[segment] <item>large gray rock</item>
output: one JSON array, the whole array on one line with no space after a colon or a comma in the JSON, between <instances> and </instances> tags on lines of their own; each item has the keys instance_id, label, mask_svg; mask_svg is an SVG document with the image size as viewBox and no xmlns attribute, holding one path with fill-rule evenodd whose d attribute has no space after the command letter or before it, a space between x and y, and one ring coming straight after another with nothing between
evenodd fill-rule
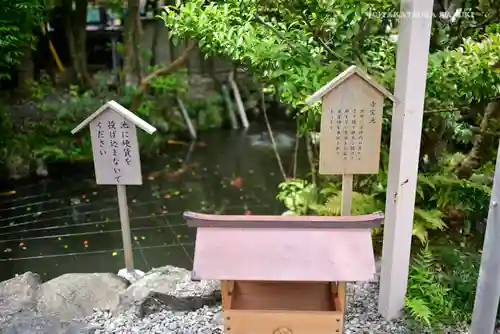
<instances>
[{"instance_id":1,"label":"large gray rock","mask_svg":"<svg viewBox=\"0 0 500 334\"><path fill-rule=\"evenodd\" d=\"M41 284L40 277L36 274L30 272L26 272L13 278L3 282L0 282L0 318L4 318L10 315L20 312L34 312L36 307L37 292Z\"/></svg>"},{"instance_id":2,"label":"large gray rock","mask_svg":"<svg viewBox=\"0 0 500 334\"><path fill-rule=\"evenodd\" d=\"M214 305L221 300L220 285L219 281L203 281L195 282L191 280L191 274L188 270L171 266L166 266L154 269L145 274L141 279L129 286L127 290L120 296L120 303L117 312L124 312L132 309L138 316L142 317L161 309L165 308L176 311L186 311L198 309L206 305L209 306Z\"/></svg>"},{"instance_id":3,"label":"large gray rock","mask_svg":"<svg viewBox=\"0 0 500 334\"><path fill-rule=\"evenodd\" d=\"M95 308L114 311L118 304L120 294L125 291L129 284L126 280L114 274L108 273L96 273L88 274L65 274L42 284L38 292L37 310L44 316L57 318L64 321L65 320L80 319L91 315Z\"/></svg>"}]
</instances>

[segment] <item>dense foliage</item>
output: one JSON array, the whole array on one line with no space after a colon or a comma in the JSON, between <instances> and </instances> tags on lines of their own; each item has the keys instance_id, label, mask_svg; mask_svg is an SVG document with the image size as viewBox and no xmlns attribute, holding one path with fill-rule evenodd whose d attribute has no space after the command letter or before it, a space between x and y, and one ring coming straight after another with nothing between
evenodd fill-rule
<instances>
[{"instance_id":1,"label":"dense foliage","mask_svg":"<svg viewBox=\"0 0 500 334\"><path fill-rule=\"evenodd\" d=\"M444 16L444 2L436 1L437 16L434 21L431 41L420 168L414 225L416 259L411 268L407 306L408 314L423 324L435 326L449 322L466 321L471 312L477 268L476 254L480 243L489 200L494 158L498 140L500 105L500 78L498 71L500 56L499 3L489 1L462 1L464 15ZM316 0L272 1L234 0L222 2L218 1L190 0L176 6L168 6L162 16L175 38L195 38L205 52L226 55L249 69L266 84L266 91L279 92L282 102L293 106L304 132L310 132L318 128L319 105L305 106L305 99L350 64L356 64L364 68L387 87L393 90L397 26L396 15L381 15L381 13L398 13L398 2L345 0L333 1ZM296 179L288 180L281 185L278 198L297 214L340 214L340 183L334 178L312 182ZM378 176L356 178L353 209L358 214L384 209L387 177L387 159L392 107L385 108L381 170ZM461 268L445 267L443 257L450 246L460 249ZM445 237L448 247L432 249ZM417 257L422 246L425 251Z\"/></svg>"},{"instance_id":2,"label":"dense foliage","mask_svg":"<svg viewBox=\"0 0 500 334\"><path fill-rule=\"evenodd\" d=\"M26 50L33 46L34 38L33 30L38 27L43 17L43 5L41 0L0 0L0 80L9 78L12 72L12 67L17 65L22 58Z\"/></svg>"}]
</instances>

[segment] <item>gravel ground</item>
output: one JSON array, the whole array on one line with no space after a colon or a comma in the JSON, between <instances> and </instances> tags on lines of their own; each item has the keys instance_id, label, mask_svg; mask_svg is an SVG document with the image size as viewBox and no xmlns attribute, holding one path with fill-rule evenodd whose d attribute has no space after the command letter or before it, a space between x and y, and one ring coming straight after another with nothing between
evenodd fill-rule
<instances>
[{"instance_id":1,"label":"gravel ground","mask_svg":"<svg viewBox=\"0 0 500 334\"><path fill-rule=\"evenodd\" d=\"M205 307L192 312L175 312L164 310L141 319L136 317L131 313L125 313L115 317L105 311L96 311L93 316L86 319L89 324L94 325L97 329L95 333L99 334L138 333L144 334L157 333L186 334L219 334L223 333L221 322L222 317L221 306L209 308ZM387 322L377 312L378 282L362 283L348 284L347 289L348 298L344 334L399 334L416 333L416 331L409 329L403 320ZM456 329L447 331L444 333L454 334L467 333L467 331ZM420 329L419 333L424 333Z\"/></svg>"}]
</instances>

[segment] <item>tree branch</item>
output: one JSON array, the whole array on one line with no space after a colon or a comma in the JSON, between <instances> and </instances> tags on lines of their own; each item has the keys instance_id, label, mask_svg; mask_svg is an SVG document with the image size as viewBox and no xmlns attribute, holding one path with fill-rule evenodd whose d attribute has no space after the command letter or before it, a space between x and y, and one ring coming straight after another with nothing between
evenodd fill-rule
<instances>
[{"instance_id":1,"label":"tree branch","mask_svg":"<svg viewBox=\"0 0 500 334\"><path fill-rule=\"evenodd\" d=\"M151 73L141 80L137 93L134 98L131 109L132 111L136 111L140 106L142 99L148 88L152 80L160 76L167 75L179 69L188 61L190 52L197 46L197 42L193 40L190 40L187 46L178 58L174 60L171 64L165 67L156 70Z\"/></svg>"},{"instance_id":2,"label":"tree branch","mask_svg":"<svg viewBox=\"0 0 500 334\"><path fill-rule=\"evenodd\" d=\"M488 144L488 137L487 133L490 127L492 122L500 111L500 101L493 101L488 104L480 124L479 129L477 129L477 133L473 141L473 147L462 161L457 167L455 171L457 175L461 178L468 179L473 173L473 169L479 165L481 158L481 153L484 149L484 146Z\"/></svg>"}]
</instances>

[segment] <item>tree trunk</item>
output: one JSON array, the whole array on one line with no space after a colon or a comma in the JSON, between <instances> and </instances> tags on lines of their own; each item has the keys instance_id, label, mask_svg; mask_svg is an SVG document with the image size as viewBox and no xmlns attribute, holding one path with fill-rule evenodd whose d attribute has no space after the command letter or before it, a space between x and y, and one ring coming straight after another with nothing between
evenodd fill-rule
<instances>
[{"instance_id":1,"label":"tree trunk","mask_svg":"<svg viewBox=\"0 0 500 334\"><path fill-rule=\"evenodd\" d=\"M17 72L18 76L18 90L23 96L27 96L29 92L29 88L34 79L34 69L33 56L32 49L28 45L23 52L23 57L20 62L18 66Z\"/></svg>"},{"instance_id":2,"label":"tree trunk","mask_svg":"<svg viewBox=\"0 0 500 334\"><path fill-rule=\"evenodd\" d=\"M461 178L467 179L471 177L474 169L478 167L483 162L492 156L492 145L494 141L496 130L497 130L495 126L498 125L498 116L500 113L500 101L497 100L489 103L486 108L478 130L478 134L474 138L472 148L456 169L456 174Z\"/></svg>"},{"instance_id":3,"label":"tree trunk","mask_svg":"<svg viewBox=\"0 0 500 334\"><path fill-rule=\"evenodd\" d=\"M124 66L125 84L130 85L138 85L141 81L142 75L141 42L142 30L140 18L140 0L128 0L127 13L125 17L124 28L124 41L125 57Z\"/></svg>"},{"instance_id":4,"label":"tree trunk","mask_svg":"<svg viewBox=\"0 0 500 334\"><path fill-rule=\"evenodd\" d=\"M157 49L161 30L165 27L162 20L156 18L156 16L160 13L158 9L158 1L150 1L149 5L153 6L154 10L153 12L155 17L153 31L151 50L150 66L153 67L157 65Z\"/></svg>"},{"instance_id":5,"label":"tree trunk","mask_svg":"<svg viewBox=\"0 0 500 334\"><path fill-rule=\"evenodd\" d=\"M64 0L63 5L65 9L65 19L67 38L72 67L79 83L83 87L89 87L91 84L91 78L88 69L87 62L86 39L86 21L88 0L75 0L75 9L73 10L72 0Z\"/></svg>"}]
</instances>

